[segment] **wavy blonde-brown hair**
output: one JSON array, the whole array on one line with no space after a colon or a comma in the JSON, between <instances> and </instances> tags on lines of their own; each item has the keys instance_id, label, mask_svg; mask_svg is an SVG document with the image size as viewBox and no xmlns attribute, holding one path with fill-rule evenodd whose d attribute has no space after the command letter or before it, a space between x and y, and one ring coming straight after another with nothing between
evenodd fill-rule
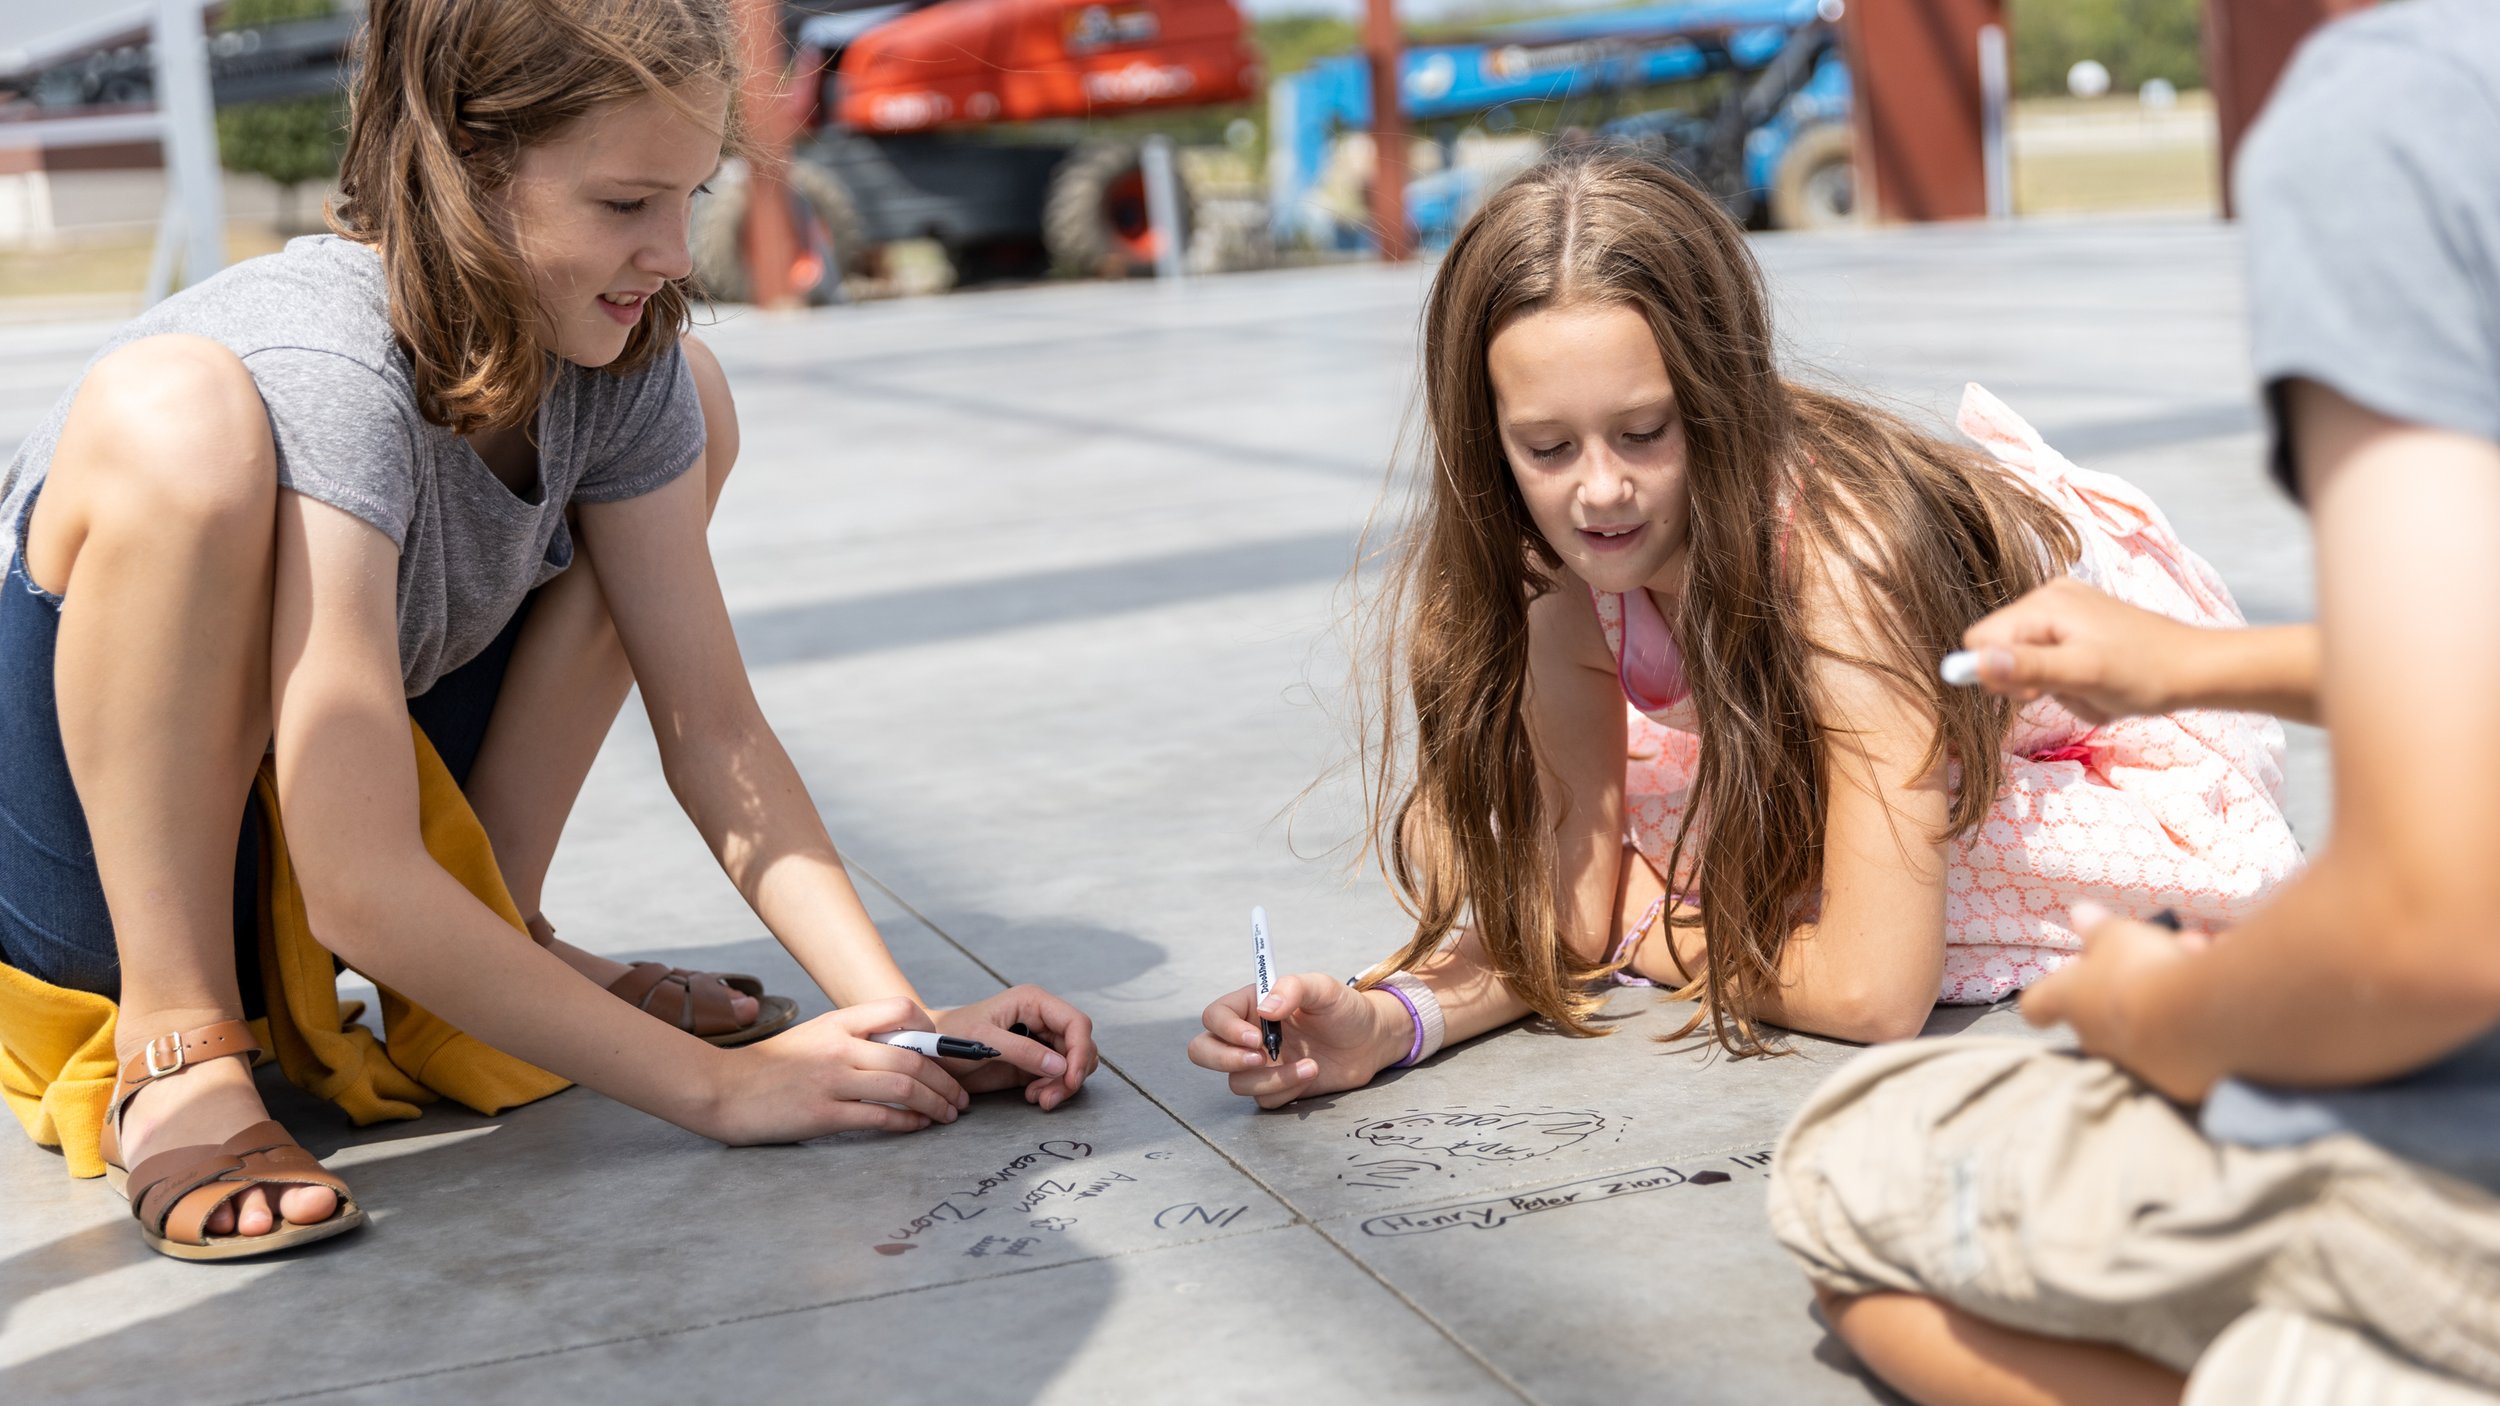
<instances>
[{"instance_id":1,"label":"wavy blonde-brown hair","mask_svg":"<svg viewBox=\"0 0 2500 1406\"><path fill-rule=\"evenodd\" d=\"M1508 989L1563 1031L1590 1035L1603 961L1580 957L1563 938L1557 848L1527 714L1530 601L1558 586L1561 560L1534 526L1499 439L1486 351L1493 336L1518 316L1569 304L1620 303L1649 323L1683 417L1690 498L1688 577L1674 626L1698 716L1699 763L1668 867L1671 889L1696 900L1708 962L1689 988L1718 1042L1740 1055L1765 1049L1751 1012L1778 981L1782 949L1821 888L1827 764L1808 665L1818 653L1871 667L1926 703L1936 721L1928 764L1960 763L1948 832L1966 833L1981 822L2001 780L2008 701L1940 684L1934 664L1970 624L2066 567L2081 548L2063 516L1976 451L1923 434L1889 413L1781 376L1759 270L1743 235L1709 194L1646 159L1600 148L1552 156L1496 193L1458 235L1431 286L1424 326L1425 459L1380 607L1390 624L1371 669L1382 698L1364 754L1371 841L1418 924L1409 944L1374 976L1423 960L1462 922L1472 923ZM1811 637L1804 623L1799 562L1855 577L1854 600L1883 603L1863 626L1872 657L1849 655Z\"/></svg>"},{"instance_id":2,"label":"wavy blonde-brown hair","mask_svg":"<svg viewBox=\"0 0 2500 1406\"><path fill-rule=\"evenodd\" d=\"M522 151L608 103L653 94L696 116L681 90L705 79L735 89L738 73L734 33L723 0L371 0L359 40L340 184L343 197L328 217L335 232L382 251L392 327L412 358L417 402L426 418L460 433L526 424L544 397L557 368L536 334L540 312L513 235L495 215L493 197L510 183ZM672 282L651 296L621 355L604 369L620 376L646 365L684 334L691 302L684 282Z\"/></svg>"}]
</instances>

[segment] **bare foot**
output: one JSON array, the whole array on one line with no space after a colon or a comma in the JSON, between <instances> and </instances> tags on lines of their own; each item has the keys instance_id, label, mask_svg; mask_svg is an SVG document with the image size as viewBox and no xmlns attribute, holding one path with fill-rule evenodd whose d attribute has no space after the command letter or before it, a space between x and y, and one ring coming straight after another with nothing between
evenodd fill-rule
<instances>
[{"instance_id":1,"label":"bare foot","mask_svg":"<svg viewBox=\"0 0 2500 1406\"><path fill-rule=\"evenodd\" d=\"M604 989L611 986L630 971L630 965L579 948L556 937L554 930L542 915L533 915L528 925L533 939ZM754 998L733 990L730 997L733 1018L742 1026L753 1022L757 1017L761 1004Z\"/></svg>"},{"instance_id":2,"label":"bare foot","mask_svg":"<svg viewBox=\"0 0 2500 1406\"><path fill-rule=\"evenodd\" d=\"M240 1131L269 1117L244 1059L220 1058L188 1066L179 1077L157 1081L139 1090L128 1106L121 1128L121 1148L125 1166L135 1169L157 1152L197 1145L216 1147ZM337 1211L337 1195L326 1186L255 1184L212 1213L205 1227L210 1235L266 1235L276 1228L278 1214L294 1225L319 1223ZM271 1187L281 1188L272 1207Z\"/></svg>"}]
</instances>

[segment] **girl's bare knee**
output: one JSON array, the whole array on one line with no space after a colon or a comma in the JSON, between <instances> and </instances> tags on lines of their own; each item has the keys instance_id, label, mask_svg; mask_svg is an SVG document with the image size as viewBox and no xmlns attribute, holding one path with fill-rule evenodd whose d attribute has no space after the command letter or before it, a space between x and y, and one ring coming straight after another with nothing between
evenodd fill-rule
<instances>
[{"instance_id":1,"label":"girl's bare knee","mask_svg":"<svg viewBox=\"0 0 2500 1406\"><path fill-rule=\"evenodd\" d=\"M143 339L115 351L89 371L72 403L30 524L26 552L28 569L47 590L64 591L82 547L94 533L141 533L161 543L168 535L211 548L266 555L273 526L277 486L275 453L263 404L247 369L229 349L204 337L169 335Z\"/></svg>"}]
</instances>

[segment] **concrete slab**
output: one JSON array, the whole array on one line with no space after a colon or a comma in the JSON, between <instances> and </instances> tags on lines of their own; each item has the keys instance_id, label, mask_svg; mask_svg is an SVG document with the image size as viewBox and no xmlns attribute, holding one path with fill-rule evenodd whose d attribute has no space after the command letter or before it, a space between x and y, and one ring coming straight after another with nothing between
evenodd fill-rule
<instances>
[{"instance_id":1,"label":"concrete slab","mask_svg":"<svg viewBox=\"0 0 2500 1406\"><path fill-rule=\"evenodd\" d=\"M1120 1400L1869 1400L1760 1224L1761 1159L1799 1099L1847 1051L1805 1040L1794 1058L1729 1062L1656 1045L1674 1013L1622 995L1621 1034L1584 1043L1518 1027L1356 1092L1261 1116L1182 1056L1204 1002L1248 979L1247 907L1268 906L1287 967L1348 974L1393 946L1405 924L1377 883L1343 877L1355 793L1327 768L1349 754L1345 577L1402 439L1424 270L1351 267L1150 286L1074 286L726 321L707 332L741 399L745 452L715 525L715 551L758 689L904 963L936 1003L1035 980L1089 1009L1111 1066L1084 1099L1048 1118L1004 1100L931 1134L742 1153L712 1148L579 1092L495 1121L443 1113L361 1135L287 1105L315 1150L336 1151L378 1213L363 1236L275 1263L204 1271L147 1256L104 1191L66 1183L47 1154L0 1139L17 1212L0 1224L0 1396L249 1400L287 1392L376 1401L600 1395L622 1401L826 1390L941 1402ZM1796 367L1938 415L1968 379L1986 383L2077 460L2142 482L2261 620L2304 616L2310 568L2300 519L2264 484L2241 331L2237 236L2211 223L2029 225L1759 241ZM586 947L748 969L820 1010L669 801L646 728L629 710L590 780L546 894L549 917ZM55 331L1 345L0 441L21 434L94 341ZM2323 747L2304 735L2294 762L2297 825L2323 835ZM312 1342L273 1385L261 1341L287 1321ZM1941 1012L1935 1026L2019 1027L2001 1010Z\"/></svg>"},{"instance_id":2,"label":"concrete slab","mask_svg":"<svg viewBox=\"0 0 2500 1406\"><path fill-rule=\"evenodd\" d=\"M121 1401L178 1380L184 1400L231 1401L429 1373L443 1364L524 1357L1204 1242L1287 1226L1294 1216L1117 1076L1102 1078L1076 1106L1045 1115L1004 1094L984 1098L940 1139L845 1135L791 1148L727 1150L578 1089L494 1119L437 1107L415 1122L359 1130L265 1074L275 1113L355 1184L374 1219L367 1231L276 1260L207 1271L150 1254L130 1231L121 1202L99 1183L70 1183L53 1157L16 1138L0 1144L0 1173L19 1194L0 1239L0 1368L12 1399ZM880 924L938 999L964 1000L996 985L888 904ZM799 990L796 964L768 945L710 951L768 977L776 990ZM281 1383L271 1382L262 1338L278 1322L302 1338ZM1415 1320L1383 1295L1372 1309L1391 1332ZM1087 1315L1068 1299L1056 1320L1081 1335Z\"/></svg>"},{"instance_id":3,"label":"concrete slab","mask_svg":"<svg viewBox=\"0 0 2500 1406\"><path fill-rule=\"evenodd\" d=\"M567 1398L627 1406L772 1395L918 1406L1086 1406L1203 1401L1427 1401L1458 1406L1515 1402L1520 1398L1307 1228L1273 1229L1154 1253L1113 1257L727 1322L672 1334L437 1372L304 1399L330 1406L392 1406L420 1402Z\"/></svg>"}]
</instances>

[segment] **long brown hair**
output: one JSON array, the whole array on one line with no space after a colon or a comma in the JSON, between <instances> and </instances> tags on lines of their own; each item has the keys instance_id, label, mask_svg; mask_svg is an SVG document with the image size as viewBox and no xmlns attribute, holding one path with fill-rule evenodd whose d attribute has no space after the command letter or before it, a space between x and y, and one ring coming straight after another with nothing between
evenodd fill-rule
<instances>
[{"instance_id":1,"label":"long brown hair","mask_svg":"<svg viewBox=\"0 0 2500 1406\"><path fill-rule=\"evenodd\" d=\"M1513 318L1570 303L1620 303L1649 322L1683 416L1690 498L1688 576L1674 628L1693 694L1701 746L1685 818L1667 867L1670 888L1698 904L1709 960L1691 987L1718 1042L1737 1054L1763 1051L1751 1010L1773 988L1790 930L1811 912L1822 881L1826 749L1808 674L1812 656L1848 657L1926 701L1937 723L1928 762L1960 764L1949 833L1979 825L1999 785L2010 704L1985 692L1945 688L1933 665L1971 623L2063 569L2081 548L2063 517L1976 452L1921 433L1887 412L1780 376L1759 270L1742 233L1705 191L1640 157L1598 148L1552 156L1495 194L1458 235L1432 284L1423 327L1426 460L1380 607L1392 623L1372 669L1382 696L1412 705L1377 710L1365 754L1371 841L1418 924L1410 943L1374 975L1422 960L1462 922L1472 923L1506 985L1539 1014L1570 1033L1589 1035L1603 961L1579 958L1562 938L1557 850L1527 715L1530 601L1559 585L1560 559L1534 526L1499 440L1486 348ZM1873 657L1843 654L1804 628L1798 562L1833 562L1865 584L1860 599L1889 603L1864 625Z\"/></svg>"},{"instance_id":2,"label":"long brown hair","mask_svg":"<svg viewBox=\"0 0 2500 1406\"><path fill-rule=\"evenodd\" d=\"M344 198L329 215L334 231L383 251L392 327L412 358L416 398L426 418L460 433L526 423L546 393L556 368L534 333L540 311L512 235L492 213L491 197L510 182L522 151L607 103L650 94L686 107L677 91L701 79L736 87L735 39L722 0L372 0L360 38L340 184ZM690 309L687 288L673 281L651 296L621 355L605 369L621 375L646 365L683 335Z\"/></svg>"}]
</instances>

